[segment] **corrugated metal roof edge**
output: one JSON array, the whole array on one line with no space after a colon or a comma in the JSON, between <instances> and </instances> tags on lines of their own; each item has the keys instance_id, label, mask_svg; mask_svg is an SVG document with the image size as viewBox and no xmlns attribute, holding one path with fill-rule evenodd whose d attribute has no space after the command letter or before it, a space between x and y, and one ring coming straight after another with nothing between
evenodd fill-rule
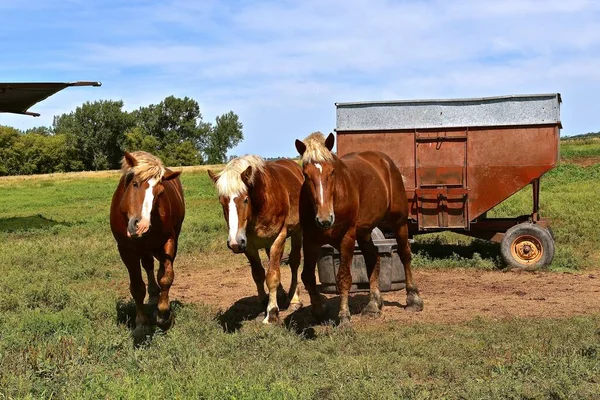
<instances>
[{"instance_id":1,"label":"corrugated metal roof edge","mask_svg":"<svg viewBox=\"0 0 600 400\"><path fill-rule=\"evenodd\" d=\"M562 101L560 93L549 93L545 94L522 94L498 96L489 97L469 98L439 99L424 99L402 100L373 101L351 102L336 102L335 107L366 105L388 105L407 104L440 103L482 102L509 99L524 99L547 98L557 98L560 104Z\"/></svg>"}]
</instances>

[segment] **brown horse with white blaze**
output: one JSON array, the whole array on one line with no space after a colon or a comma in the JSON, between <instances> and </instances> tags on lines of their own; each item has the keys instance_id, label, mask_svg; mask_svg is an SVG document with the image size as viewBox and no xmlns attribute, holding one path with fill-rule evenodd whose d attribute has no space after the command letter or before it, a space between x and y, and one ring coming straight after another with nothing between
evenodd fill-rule
<instances>
[{"instance_id":1,"label":"brown horse with white blaze","mask_svg":"<svg viewBox=\"0 0 600 400\"><path fill-rule=\"evenodd\" d=\"M398 246L398 252L405 269L407 297L407 310L422 311L423 304L411 274L411 252L408 240L408 203L402 176L394 162L385 153L369 151L349 154L339 158L331 152L335 139L332 133L325 139L320 132L315 132L302 141L296 140L296 148L302 157L303 171L305 179L300 198L300 219L303 232L304 266L301 278L310 296L313 313L319 319L325 315L324 303L316 288L315 267L321 245L328 244L338 249L341 258L337 278L338 291L341 295L339 317L342 324L349 323L348 294L352 284L350 269L356 240L364 256L370 283L370 301L363 310L363 314L379 316L383 303L379 288L380 259L371 237L371 231L382 221L388 222L393 228Z\"/></svg>"},{"instance_id":2,"label":"brown horse with white blaze","mask_svg":"<svg viewBox=\"0 0 600 400\"><path fill-rule=\"evenodd\" d=\"M266 162L257 155L248 155L236 158L229 162L220 174L216 174L209 170L208 173L215 184L228 228L227 246L235 253L244 253L249 261L260 301L265 301L267 296L264 288L265 280L269 291L267 308L264 323L270 323L279 321L279 307L277 301L277 290L280 284L280 264L284 249L286 237L291 237L291 249L289 260L292 275L290 288L288 294L289 310L297 309L302 306L299 296L297 271L300 264L302 240L302 235L299 222L298 202L303 179L301 170L298 164L290 160L281 160ZM269 258L269 263L266 275L259 256L259 250L264 248Z\"/></svg>"},{"instance_id":3,"label":"brown horse with white blaze","mask_svg":"<svg viewBox=\"0 0 600 400\"><path fill-rule=\"evenodd\" d=\"M144 299L146 295L146 286L142 278L140 263L147 273L149 298L148 303L158 308L156 324L163 329L167 329L172 325L173 315L170 310L169 291L174 279L173 263L176 256L178 240L185 214L185 206L182 186L179 179L180 171L175 172L165 168L160 159L148 153L139 151L130 153L125 152L122 162L122 176L112 198L110 213L111 230L116 240L120 256L128 270L130 279L130 291L136 305L136 326L133 337L139 338L145 336L145 329L149 324L149 319L144 310ZM156 280L154 273L154 257L160 263Z\"/></svg>"}]
</instances>

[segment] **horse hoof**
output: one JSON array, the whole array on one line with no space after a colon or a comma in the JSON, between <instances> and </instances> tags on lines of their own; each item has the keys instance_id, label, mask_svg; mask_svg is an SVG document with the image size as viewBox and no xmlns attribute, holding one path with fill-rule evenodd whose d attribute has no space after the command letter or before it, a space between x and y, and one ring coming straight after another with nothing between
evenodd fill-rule
<instances>
[{"instance_id":1,"label":"horse hoof","mask_svg":"<svg viewBox=\"0 0 600 400\"><path fill-rule=\"evenodd\" d=\"M370 301L363 309L361 313L364 316L371 318L377 318L381 316L381 311L379 305L374 301Z\"/></svg>"},{"instance_id":2,"label":"horse hoof","mask_svg":"<svg viewBox=\"0 0 600 400\"><path fill-rule=\"evenodd\" d=\"M407 298L407 303L406 310L408 311L415 312L419 312L423 310L423 301L418 296L414 296L410 295Z\"/></svg>"},{"instance_id":3,"label":"horse hoof","mask_svg":"<svg viewBox=\"0 0 600 400\"><path fill-rule=\"evenodd\" d=\"M337 330L343 332L352 332L353 330L352 325L350 321L350 317L346 316L342 317L340 317L340 321L338 325L337 326Z\"/></svg>"},{"instance_id":4,"label":"horse hoof","mask_svg":"<svg viewBox=\"0 0 600 400\"><path fill-rule=\"evenodd\" d=\"M134 345L138 346L149 340L150 337L152 333L150 327L149 327L145 325L138 325L132 332L132 336L134 340Z\"/></svg>"},{"instance_id":5,"label":"horse hoof","mask_svg":"<svg viewBox=\"0 0 600 400\"><path fill-rule=\"evenodd\" d=\"M171 328L174 324L174 313L168 310L168 314L166 318L160 315L160 312L157 316L157 326L163 330L164 331L166 331Z\"/></svg>"},{"instance_id":6,"label":"horse hoof","mask_svg":"<svg viewBox=\"0 0 600 400\"><path fill-rule=\"evenodd\" d=\"M264 324L271 324L276 325L280 324L279 311L277 308L273 308L275 309L270 310L267 314L263 321Z\"/></svg>"}]
</instances>

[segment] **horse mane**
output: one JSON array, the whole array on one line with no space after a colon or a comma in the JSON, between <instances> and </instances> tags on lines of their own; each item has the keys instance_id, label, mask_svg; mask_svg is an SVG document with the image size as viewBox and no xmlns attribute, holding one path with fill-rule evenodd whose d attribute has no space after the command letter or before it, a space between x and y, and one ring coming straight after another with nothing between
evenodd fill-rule
<instances>
[{"instance_id":1,"label":"horse mane","mask_svg":"<svg viewBox=\"0 0 600 400\"><path fill-rule=\"evenodd\" d=\"M252 167L251 174L248 180L251 185L255 181L257 174L264 171L265 166L265 162L259 155L246 155L235 158L227 163L224 170L219 173L216 183L216 186L219 196L239 196L247 189L246 184L241 180L241 175L248 167Z\"/></svg>"},{"instance_id":2,"label":"horse mane","mask_svg":"<svg viewBox=\"0 0 600 400\"><path fill-rule=\"evenodd\" d=\"M325 137L321 132L317 131L312 133L308 136L302 141L305 145L306 149L301 158L302 163L330 162L334 162L334 157L330 150L325 146Z\"/></svg>"},{"instance_id":3,"label":"horse mane","mask_svg":"<svg viewBox=\"0 0 600 400\"><path fill-rule=\"evenodd\" d=\"M121 162L121 169L124 175L134 174L133 175L144 181L151 179L161 180L163 178L165 171L162 161L157 157L149 153L142 151L136 151L129 153L137 162L136 166L131 167L128 163L124 156Z\"/></svg>"}]
</instances>

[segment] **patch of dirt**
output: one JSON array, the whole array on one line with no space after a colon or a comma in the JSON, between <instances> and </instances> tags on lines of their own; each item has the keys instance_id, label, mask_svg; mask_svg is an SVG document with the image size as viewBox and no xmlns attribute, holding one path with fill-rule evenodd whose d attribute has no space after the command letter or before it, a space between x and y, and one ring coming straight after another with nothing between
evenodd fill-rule
<instances>
[{"instance_id":1,"label":"patch of dirt","mask_svg":"<svg viewBox=\"0 0 600 400\"><path fill-rule=\"evenodd\" d=\"M375 324L386 321L441 323L455 323L467 321L479 316L489 319L504 319L512 317L543 318L556 318L600 313L600 269L576 273L535 272L515 271L506 272L469 270L417 270L412 271L424 302L424 310L416 314L404 310L406 295L404 290L384 293L385 304L380 318L373 320L360 315L361 308L368 302L368 293L351 294L350 305L353 323ZM205 303L221 309L225 323L240 325L246 319L262 318L263 307L259 304L249 265L236 265L217 269L213 267L200 271L194 270L188 265L183 265L176 275L171 292L173 298L185 303ZM310 303L308 294L300 281L301 297L305 308L293 314L307 316ZM325 295L331 316L335 316L339 308L338 295ZM282 269L282 283L287 291L290 281L290 269L285 265ZM281 318L290 317L286 311L282 311Z\"/></svg>"},{"instance_id":2,"label":"patch of dirt","mask_svg":"<svg viewBox=\"0 0 600 400\"><path fill-rule=\"evenodd\" d=\"M566 163L573 164L584 167L588 167L600 163L600 157L584 157L580 158L565 158L561 159L561 162Z\"/></svg>"}]
</instances>

